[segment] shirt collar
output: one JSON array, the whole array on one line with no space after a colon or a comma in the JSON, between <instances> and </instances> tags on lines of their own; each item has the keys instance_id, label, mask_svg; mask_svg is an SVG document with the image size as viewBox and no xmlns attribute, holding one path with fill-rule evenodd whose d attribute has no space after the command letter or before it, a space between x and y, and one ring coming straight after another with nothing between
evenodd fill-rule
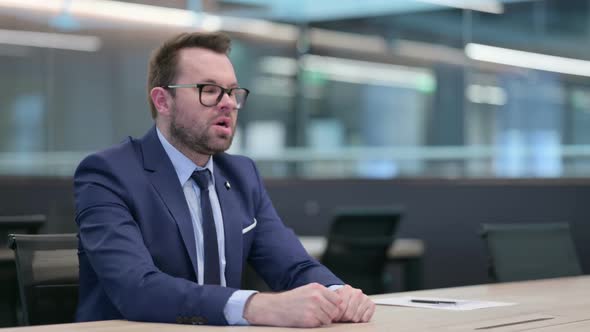
<instances>
[{"instance_id":1,"label":"shirt collar","mask_svg":"<svg viewBox=\"0 0 590 332\"><path fill-rule=\"evenodd\" d=\"M213 159L211 156L204 167L200 167L170 144L156 126L157 135L165 151L172 163L177 175L180 182L181 186L189 180L192 173L196 170L208 169L210 171L212 180L212 184L215 184L215 178L213 175Z\"/></svg>"}]
</instances>

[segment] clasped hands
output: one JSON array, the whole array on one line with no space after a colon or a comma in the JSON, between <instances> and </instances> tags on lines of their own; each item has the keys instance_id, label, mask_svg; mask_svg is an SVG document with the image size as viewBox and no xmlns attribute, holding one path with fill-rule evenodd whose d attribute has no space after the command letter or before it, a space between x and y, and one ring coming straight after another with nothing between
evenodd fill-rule
<instances>
[{"instance_id":1,"label":"clasped hands","mask_svg":"<svg viewBox=\"0 0 590 332\"><path fill-rule=\"evenodd\" d=\"M317 327L327 325L336 322L368 322L374 314L375 304L360 290L347 285L333 291L320 284L312 283L286 292L278 293L256 293L248 301L244 310L244 317L251 325L262 325L292 327Z\"/></svg>"}]
</instances>

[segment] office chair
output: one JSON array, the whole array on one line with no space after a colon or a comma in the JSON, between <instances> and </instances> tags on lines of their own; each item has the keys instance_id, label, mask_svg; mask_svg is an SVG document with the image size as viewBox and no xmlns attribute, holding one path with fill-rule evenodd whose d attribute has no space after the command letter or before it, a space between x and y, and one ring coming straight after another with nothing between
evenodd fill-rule
<instances>
[{"instance_id":1,"label":"office chair","mask_svg":"<svg viewBox=\"0 0 590 332\"><path fill-rule=\"evenodd\" d=\"M14 233L34 234L38 233L39 229L46 223L47 219L46 215L40 214L32 214L28 215L0 215L0 243L5 246L7 243L8 235Z\"/></svg>"},{"instance_id":2,"label":"office chair","mask_svg":"<svg viewBox=\"0 0 590 332\"><path fill-rule=\"evenodd\" d=\"M543 224L484 224L482 236L485 240L488 248L490 261L489 272L491 278L499 282L503 282L549 278L580 275L582 273L571 235L568 223L545 223Z\"/></svg>"},{"instance_id":3,"label":"office chair","mask_svg":"<svg viewBox=\"0 0 590 332\"><path fill-rule=\"evenodd\" d=\"M10 234L9 239L10 247L15 251L17 274L22 317L20 322L24 325L32 325L65 323L74 321L78 298L78 281L79 269L77 253L77 247L78 243L76 234L50 234L36 235Z\"/></svg>"},{"instance_id":4,"label":"office chair","mask_svg":"<svg viewBox=\"0 0 590 332\"><path fill-rule=\"evenodd\" d=\"M361 288L365 294L377 294L385 292L384 271L387 258L387 252L394 240L394 235L402 215L402 210L398 208L350 208L343 210L339 210L335 215L328 237L327 247L320 261L346 283L356 288Z\"/></svg>"},{"instance_id":5,"label":"office chair","mask_svg":"<svg viewBox=\"0 0 590 332\"><path fill-rule=\"evenodd\" d=\"M14 326L18 323L16 310L18 298L16 270L14 254L8 247L8 235L12 233L19 233L36 234L45 223L47 219L45 215L41 214L29 214L27 215L0 215L0 295L0 323L0 327L5 327Z\"/></svg>"}]
</instances>

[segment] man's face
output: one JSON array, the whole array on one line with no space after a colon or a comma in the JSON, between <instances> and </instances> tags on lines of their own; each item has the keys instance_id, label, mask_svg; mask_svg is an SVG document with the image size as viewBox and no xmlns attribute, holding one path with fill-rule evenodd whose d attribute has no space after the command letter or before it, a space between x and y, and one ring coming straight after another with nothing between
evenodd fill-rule
<instances>
[{"instance_id":1,"label":"man's face","mask_svg":"<svg viewBox=\"0 0 590 332\"><path fill-rule=\"evenodd\" d=\"M227 150L230 146L235 132L237 117L236 102L225 93L217 105L210 107L203 106L199 100L199 91L195 88L180 88L175 90L175 95L171 113L170 132L173 140L196 153L206 155L210 155ZM180 51L179 56L177 77L173 84L213 83L226 88L238 87L233 67L227 56L203 48L188 48Z\"/></svg>"}]
</instances>

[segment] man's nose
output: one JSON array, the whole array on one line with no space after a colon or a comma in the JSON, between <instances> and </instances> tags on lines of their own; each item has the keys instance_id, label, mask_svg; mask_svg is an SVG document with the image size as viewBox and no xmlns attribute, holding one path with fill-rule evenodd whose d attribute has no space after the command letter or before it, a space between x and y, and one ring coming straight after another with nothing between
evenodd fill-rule
<instances>
[{"instance_id":1,"label":"man's nose","mask_svg":"<svg viewBox=\"0 0 590 332\"><path fill-rule=\"evenodd\" d=\"M221 99L219 103L220 108L232 110L237 109L237 104L235 98L231 96L226 92L224 92Z\"/></svg>"}]
</instances>

